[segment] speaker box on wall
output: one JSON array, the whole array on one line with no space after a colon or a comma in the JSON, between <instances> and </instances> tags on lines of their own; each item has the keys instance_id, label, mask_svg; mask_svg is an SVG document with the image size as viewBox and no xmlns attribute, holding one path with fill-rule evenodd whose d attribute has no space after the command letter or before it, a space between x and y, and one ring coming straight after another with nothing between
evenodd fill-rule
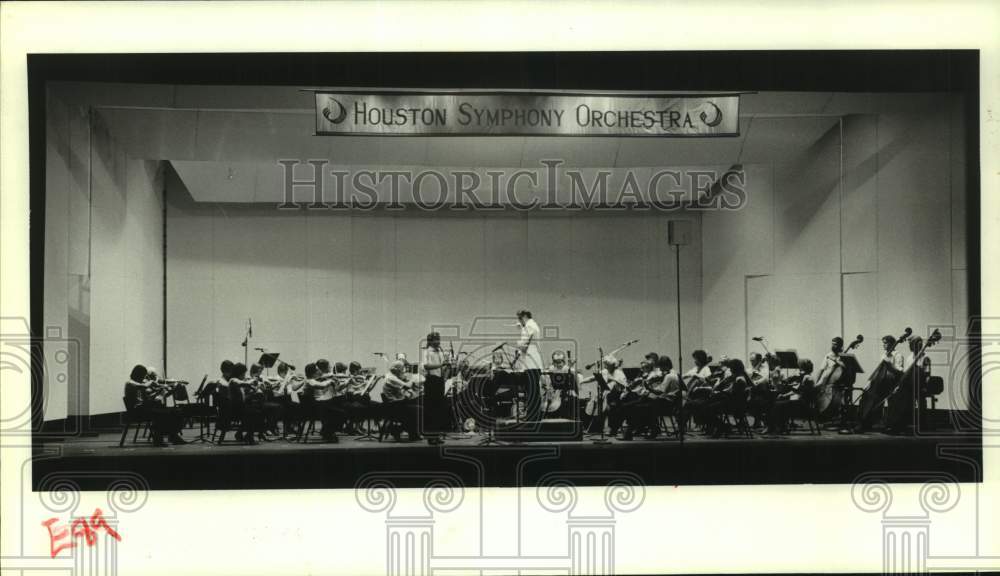
<instances>
[{"instance_id":1,"label":"speaker box on wall","mask_svg":"<svg viewBox=\"0 0 1000 576\"><path fill-rule=\"evenodd\" d=\"M691 239L691 233L692 223L688 220L670 220L668 223L668 243L671 245L686 245L690 243Z\"/></svg>"}]
</instances>

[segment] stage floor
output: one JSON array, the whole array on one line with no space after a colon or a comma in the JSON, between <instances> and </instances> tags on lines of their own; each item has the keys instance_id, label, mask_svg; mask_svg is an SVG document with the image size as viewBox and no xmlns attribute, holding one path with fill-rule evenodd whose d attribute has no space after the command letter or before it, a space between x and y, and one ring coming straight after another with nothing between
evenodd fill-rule
<instances>
[{"instance_id":1,"label":"stage floor","mask_svg":"<svg viewBox=\"0 0 1000 576\"><path fill-rule=\"evenodd\" d=\"M35 489L42 489L58 478L70 479L85 490L103 490L123 474L140 474L151 489L352 488L365 474L412 472L412 477L393 480L398 487L422 487L436 474L452 473L468 486L500 486L537 485L561 471L574 476L578 484L604 484L609 473L649 485L849 483L863 474L908 472L905 481L921 482L935 474L948 473L960 481L981 481L981 443L978 436L938 433L932 436L889 436L879 433L842 435L830 430L814 436L804 431L781 437L713 438L696 434L686 436L683 444L675 439L610 440L607 444L595 444L590 436L581 441L519 443L479 447L481 434L451 434L444 445L432 446L422 442L360 440L343 436L338 444L323 443L317 436L307 443L279 440L249 446L229 441L222 445L199 443L157 448L140 438L138 445L131 442L131 432L124 447L118 447L120 431L36 444L33 480ZM188 429L185 438L196 437L197 431Z\"/></svg>"}]
</instances>

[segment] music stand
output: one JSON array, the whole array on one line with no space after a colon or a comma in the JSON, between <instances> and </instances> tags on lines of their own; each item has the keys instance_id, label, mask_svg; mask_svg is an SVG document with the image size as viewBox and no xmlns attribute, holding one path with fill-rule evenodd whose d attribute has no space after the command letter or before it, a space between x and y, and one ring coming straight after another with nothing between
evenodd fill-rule
<instances>
[{"instance_id":1,"label":"music stand","mask_svg":"<svg viewBox=\"0 0 1000 576\"><path fill-rule=\"evenodd\" d=\"M798 358L796 350L792 349L787 350L775 350L774 354L778 360L778 368L782 370L786 370L798 369ZM785 372L785 376L787 377L787 372Z\"/></svg>"},{"instance_id":2,"label":"music stand","mask_svg":"<svg viewBox=\"0 0 1000 576\"><path fill-rule=\"evenodd\" d=\"M845 369L849 369L855 374L865 373L854 354L840 354L840 359L845 363Z\"/></svg>"},{"instance_id":3,"label":"music stand","mask_svg":"<svg viewBox=\"0 0 1000 576\"><path fill-rule=\"evenodd\" d=\"M638 367L628 367L622 369L626 377L627 381L631 381L630 382L640 376L642 369Z\"/></svg>"},{"instance_id":4,"label":"music stand","mask_svg":"<svg viewBox=\"0 0 1000 576\"><path fill-rule=\"evenodd\" d=\"M274 366L280 354L281 353L263 352L257 362L260 365L266 370L270 370L269 369Z\"/></svg>"},{"instance_id":5,"label":"music stand","mask_svg":"<svg viewBox=\"0 0 1000 576\"><path fill-rule=\"evenodd\" d=\"M368 418L365 418L364 424L367 424L362 435L355 438L356 441L365 440L379 440L378 436L375 435L372 429L371 404L368 404L369 410ZM384 376L379 375L377 376L373 376L367 385L363 395L370 398L370 394L377 384Z\"/></svg>"},{"instance_id":6,"label":"music stand","mask_svg":"<svg viewBox=\"0 0 1000 576\"><path fill-rule=\"evenodd\" d=\"M212 442L206 435L207 423L209 416L208 412L210 409L207 401L203 403L200 401L204 394L204 389L209 375L205 374L199 386L194 394L198 408L199 431L199 435L188 443Z\"/></svg>"},{"instance_id":7,"label":"music stand","mask_svg":"<svg viewBox=\"0 0 1000 576\"><path fill-rule=\"evenodd\" d=\"M841 401L840 415L840 434L849 434L852 432L848 425L850 407L855 405L854 395L853 393L857 388L854 387L854 378L852 378L849 384L843 387L842 393L846 398L847 402ZM843 362L845 373L848 371L855 376L864 372L855 355L849 353L839 354L839 359Z\"/></svg>"},{"instance_id":8,"label":"music stand","mask_svg":"<svg viewBox=\"0 0 1000 576\"><path fill-rule=\"evenodd\" d=\"M481 446L499 445L502 443L498 441L494 437L495 419L491 414L487 416L487 402L485 398L489 397L491 402L496 393L497 387L495 379L490 376L487 370L479 370L470 377L468 387L472 392L472 397L477 399L479 405L475 411L477 425L482 423L487 435L477 443Z\"/></svg>"}]
</instances>

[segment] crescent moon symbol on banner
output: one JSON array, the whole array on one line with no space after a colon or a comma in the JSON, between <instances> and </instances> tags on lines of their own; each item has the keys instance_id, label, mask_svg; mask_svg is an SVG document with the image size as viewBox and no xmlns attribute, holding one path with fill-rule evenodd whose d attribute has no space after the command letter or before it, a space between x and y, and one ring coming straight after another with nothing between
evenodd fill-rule
<instances>
[{"instance_id":1,"label":"crescent moon symbol on banner","mask_svg":"<svg viewBox=\"0 0 1000 576\"><path fill-rule=\"evenodd\" d=\"M333 98L329 98L330 105L329 105L322 110L323 117L333 124L340 124L346 117L347 113L344 107L340 102ZM335 104L339 110L335 117L332 113L331 106Z\"/></svg>"},{"instance_id":2,"label":"crescent moon symbol on banner","mask_svg":"<svg viewBox=\"0 0 1000 576\"><path fill-rule=\"evenodd\" d=\"M700 118L704 124L708 127L716 127L721 123L723 115L721 109L712 102L707 102L708 105L715 109L715 117L710 121L708 120L708 116L706 112L702 111L700 115Z\"/></svg>"}]
</instances>

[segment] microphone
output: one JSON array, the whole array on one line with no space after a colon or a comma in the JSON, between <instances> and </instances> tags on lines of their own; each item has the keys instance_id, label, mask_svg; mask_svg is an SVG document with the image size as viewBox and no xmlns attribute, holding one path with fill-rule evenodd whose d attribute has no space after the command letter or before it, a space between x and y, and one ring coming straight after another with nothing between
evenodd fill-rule
<instances>
[{"instance_id":1,"label":"microphone","mask_svg":"<svg viewBox=\"0 0 1000 576\"><path fill-rule=\"evenodd\" d=\"M252 318L248 318L248 322L249 328L248 333L251 338L253 335L252 322Z\"/></svg>"},{"instance_id":2,"label":"microphone","mask_svg":"<svg viewBox=\"0 0 1000 576\"><path fill-rule=\"evenodd\" d=\"M495 347L492 351L493 352L499 351L501 349L507 344L505 343L501 343L501 344Z\"/></svg>"},{"instance_id":3,"label":"microphone","mask_svg":"<svg viewBox=\"0 0 1000 576\"><path fill-rule=\"evenodd\" d=\"M265 349L260 347L256 347L255 350L264 353L265 351Z\"/></svg>"},{"instance_id":4,"label":"microphone","mask_svg":"<svg viewBox=\"0 0 1000 576\"><path fill-rule=\"evenodd\" d=\"M380 357L385 357L385 354L382 352L374 352L373 355Z\"/></svg>"},{"instance_id":5,"label":"microphone","mask_svg":"<svg viewBox=\"0 0 1000 576\"><path fill-rule=\"evenodd\" d=\"M763 341L764 338L760 336L756 336L751 338L753 339L751 340L759 342Z\"/></svg>"}]
</instances>

